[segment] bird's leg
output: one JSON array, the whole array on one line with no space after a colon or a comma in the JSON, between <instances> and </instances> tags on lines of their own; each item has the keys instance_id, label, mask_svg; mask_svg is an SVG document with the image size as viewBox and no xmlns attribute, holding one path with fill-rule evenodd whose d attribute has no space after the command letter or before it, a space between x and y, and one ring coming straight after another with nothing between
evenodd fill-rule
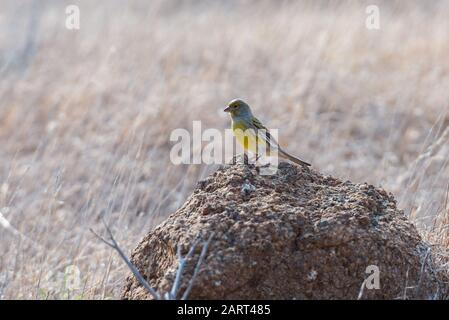
<instances>
[{"instance_id":1,"label":"bird's leg","mask_svg":"<svg viewBox=\"0 0 449 320\"><path fill-rule=\"evenodd\" d=\"M243 158L243 160L244 164L248 165L249 164L249 160L248 155L246 151L244 151Z\"/></svg>"},{"instance_id":2,"label":"bird's leg","mask_svg":"<svg viewBox=\"0 0 449 320\"><path fill-rule=\"evenodd\" d=\"M254 163L257 164L257 160L258 161L260 157L259 149L259 145L257 142L255 148L256 146L256 149L254 155ZM256 141L258 141L258 138L256 138Z\"/></svg>"}]
</instances>

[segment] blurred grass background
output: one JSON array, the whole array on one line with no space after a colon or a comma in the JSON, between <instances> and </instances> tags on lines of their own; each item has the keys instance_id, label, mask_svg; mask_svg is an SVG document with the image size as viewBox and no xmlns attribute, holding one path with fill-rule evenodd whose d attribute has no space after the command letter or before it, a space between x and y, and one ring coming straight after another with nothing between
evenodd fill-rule
<instances>
[{"instance_id":1,"label":"blurred grass background","mask_svg":"<svg viewBox=\"0 0 449 320\"><path fill-rule=\"evenodd\" d=\"M279 136L286 149L310 162L322 172L358 182L368 182L394 193L398 203L430 243L448 246L449 118L449 1L167 1L18 1L0 0L0 299L64 299L68 298L101 299L118 298L127 269L113 252L92 236L88 228L102 229L101 215L110 222L119 242L128 253L144 234L182 204L198 180L215 169L204 165L174 166L170 161L170 132L176 128L191 128L193 120L201 120L204 128L228 128L230 119L221 111L229 100L239 97L248 101L260 119L272 128L282 127ZM81 29L76 31L65 29L65 7L71 4L79 5L81 15ZM369 30L365 27L366 5L377 4L380 10L380 30ZM78 286L68 288L66 268L72 265L78 268L81 281Z\"/></svg>"}]
</instances>

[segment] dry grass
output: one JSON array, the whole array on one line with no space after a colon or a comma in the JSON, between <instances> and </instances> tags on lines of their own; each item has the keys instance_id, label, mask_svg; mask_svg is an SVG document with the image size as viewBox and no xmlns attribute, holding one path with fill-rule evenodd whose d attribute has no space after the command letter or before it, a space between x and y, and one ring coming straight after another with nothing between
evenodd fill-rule
<instances>
[{"instance_id":1,"label":"dry grass","mask_svg":"<svg viewBox=\"0 0 449 320\"><path fill-rule=\"evenodd\" d=\"M314 167L342 178L379 185L394 193L399 203L429 241L448 246L449 205L447 198L449 174L449 42L447 37L449 8L448 1L376 1L381 11L381 30L365 29L365 4L361 2L305 1L300 3L291 1L150 1L77 1L81 10L81 30L75 32L64 29L65 1L0 1L0 193L0 298L78 298L93 299L118 298L124 276L128 271L115 254L90 234L88 228L101 229L101 214L111 223L118 241L128 252L149 229L181 205L198 180L214 169L203 165L175 166L169 162L169 133L175 128L191 128L192 120L201 120L204 127L226 128L230 122L221 109L229 99L239 97L248 100L259 116L273 128L281 127L280 139L291 152L313 163ZM68 290L63 270L70 265L79 267L82 282L80 289Z\"/></svg>"}]
</instances>

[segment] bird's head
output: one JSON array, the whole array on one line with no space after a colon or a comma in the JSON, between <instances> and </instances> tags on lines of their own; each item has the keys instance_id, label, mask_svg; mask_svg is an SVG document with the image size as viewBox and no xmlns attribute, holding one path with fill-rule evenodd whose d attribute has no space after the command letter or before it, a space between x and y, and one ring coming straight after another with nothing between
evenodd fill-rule
<instances>
[{"instance_id":1,"label":"bird's head","mask_svg":"<svg viewBox=\"0 0 449 320\"><path fill-rule=\"evenodd\" d=\"M224 111L230 113L230 114L232 118L237 117L252 117L252 113L250 108L249 105L242 100L240 99L235 99L231 101L230 101Z\"/></svg>"}]
</instances>

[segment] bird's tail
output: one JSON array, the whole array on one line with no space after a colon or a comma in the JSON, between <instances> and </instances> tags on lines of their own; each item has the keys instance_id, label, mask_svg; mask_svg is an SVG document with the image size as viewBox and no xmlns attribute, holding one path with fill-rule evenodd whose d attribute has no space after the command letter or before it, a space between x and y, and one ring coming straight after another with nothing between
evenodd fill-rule
<instances>
[{"instance_id":1,"label":"bird's tail","mask_svg":"<svg viewBox=\"0 0 449 320\"><path fill-rule=\"evenodd\" d=\"M304 167L307 167L312 165L308 163L293 156L282 150L279 150L279 156L286 159L291 161L295 163Z\"/></svg>"}]
</instances>

